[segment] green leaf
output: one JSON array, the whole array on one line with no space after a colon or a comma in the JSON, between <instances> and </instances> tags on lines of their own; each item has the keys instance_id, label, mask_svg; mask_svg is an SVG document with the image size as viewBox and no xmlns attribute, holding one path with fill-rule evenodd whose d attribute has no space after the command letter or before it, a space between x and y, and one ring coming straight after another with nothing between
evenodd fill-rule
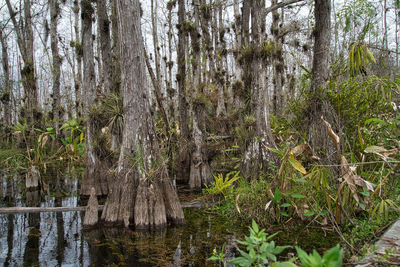
<instances>
[{"instance_id":1,"label":"green leaf","mask_svg":"<svg viewBox=\"0 0 400 267\"><path fill-rule=\"evenodd\" d=\"M342 266L343 254L343 249L340 249L340 248L339 244L332 248L323 256L322 261L324 265L324 266L331 267L340 267Z\"/></svg>"},{"instance_id":2,"label":"green leaf","mask_svg":"<svg viewBox=\"0 0 400 267\"><path fill-rule=\"evenodd\" d=\"M73 119L69 121L69 125L72 127L74 127L78 125L77 121L74 119Z\"/></svg>"},{"instance_id":3,"label":"green leaf","mask_svg":"<svg viewBox=\"0 0 400 267\"><path fill-rule=\"evenodd\" d=\"M256 232L259 232L259 229L257 224L253 218L252 223L252 230L253 228L254 232L258 233Z\"/></svg>"},{"instance_id":4,"label":"green leaf","mask_svg":"<svg viewBox=\"0 0 400 267\"><path fill-rule=\"evenodd\" d=\"M364 192L361 192L359 193L365 196L368 197L370 196L370 193L367 191L362 191Z\"/></svg>"},{"instance_id":5,"label":"green leaf","mask_svg":"<svg viewBox=\"0 0 400 267\"><path fill-rule=\"evenodd\" d=\"M322 210L320 213L320 215L326 215L330 212L327 210Z\"/></svg>"},{"instance_id":6,"label":"green leaf","mask_svg":"<svg viewBox=\"0 0 400 267\"><path fill-rule=\"evenodd\" d=\"M279 203L282 199L280 192L281 191L277 188L276 187L274 197L272 199L275 203Z\"/></svg>"},{"instance_id":7,"label":"green leaf","mask_svg":"<svg viewBox=\"0 0 400 267\"><path fill-rule=\"evenodd\" d=\"M264 144L263 145L264 147L273 152L279 155L281 159L282 157L283 159L283 153L280 151L276 149L268 147Z\"/></svg>"},{"instance_id":8,"label":"green leaf","mask_svg":"<svg viewBox=\"0 0 400 267\"><path fill-rule=\"evenodd\" d=\"M315 212L311 210L306 212L305 211L304 216L312 216L316 213Z\"/></svg>"},{"instance_id":9,"label":"green leaf","mask_svg":"<svg viewBox=\"0 0 400 267\"><path fill-rule=\"evenodd\" d=\"M60 128L60 130L62 130L68 127L70 125L68 123L64 123Z\"/></svg>"},{"instance_id":10,"label":"green leaf","mask_svg":"<svg viewBox=\"0 0 400 267\"><path fill-rule=\"evenodd\" d=\"M232 264L236 266L250 267L251 265L251 261L250 261L244 257L238 257L236 258L235 258L227 262L228 264Z\"/></svg>"},{"instance_id":11,"label":"green leaf","mask_svg":"<svg viewBox=\"0 0 400 267\"><path fill-rule=\"evenodd\" d=\"M278 247L274 248L273 252L276 256L277 255L283 252L285 249L292 248L292 246L276 246Z\"/></svg>"},{"instance_id":12,"label":"green leaf","mask_svg":"<svg viewBox=\"0 0 400 267\"><path fill-rule=\"evenodd\" d=\"M220 260L219 257L213 256L212 256L208 258L208 260L215 261L219 261Z\"/></svg>"},{"instance_id":13,"label":"green leaf","mask_svg":"<svg viewBox=\"0 0 400 267\"><path fill-rule=\"evenodd\" d=\"M290 157L289 155L288 161L292 166L294 168L300 172L304 174L308 173L307 172L300 162L295 159L294 158L292 154Z\"/></svg>"},{"instance_id":14,"label":"green leaf","mask_svg":"<svg viewBox=\"0 0 400 267\"><path fill-rule=\"evenodd\" d=\"M388 151L384 148L379 146L371 146L367 147L364 151L366 153L380 153Z\"/></svg>"},{"instance_id":15,"label":"green leaf","mask_svg":"<svg viewBox=\"0 0 400 267\"><path fill-rule=\"evenodd\" d=\"M291 194L291 197L296 198L302 199L307 197L306 196L296 193Z\"/></svg>"},{"instance_id":16,"label":"green leaf","mask_svg":"<svg viewBox=\"0 0 400 267\"><path fill-rule=\"evenodd\" d=\"M291 262L277 262L273 263L267 266L272 267L297 267L297 265Z\"/></svg>"},{"instance_id":17,"label":"green leaf","mask_svg":"<svg viewBox=\"0 0 400 267\"><path fill-rule=\"evenodd\" d=\"M283 203L282 205L281 203L281 207L285 208L286 207L291 207L291 204L287 203Z\"/></svg>"}]
</instances>

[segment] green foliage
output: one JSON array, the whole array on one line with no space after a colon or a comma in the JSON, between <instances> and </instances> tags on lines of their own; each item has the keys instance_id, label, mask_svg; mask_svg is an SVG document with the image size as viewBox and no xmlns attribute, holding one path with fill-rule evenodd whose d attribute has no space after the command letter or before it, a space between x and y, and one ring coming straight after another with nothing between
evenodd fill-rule
<instances>
[{"instance_id":1,"label":"green foliage","mask_svg":"<svg viewBox=\"0 0 400 267\"><path fill-rule=\"evenodd\" d=\"M216 248L214 248L213 253L213 255L207 260L215 261L224 262L225 260L226 254L224 253L225 249L225 244L226 246L225 242L222 247L221 252L217 252Z\"/></svg>"},{"instance_id":2,"label":"green foliage","mask_svg":"<svg viewBox=\"0 0 400 267\"><path fill-rule=\"evenodd\" d=\"M64 137L66 138L61 138L61 142L65 148L67 155L68 155L73 159L79 158L79 157L83 156L86 147L85 143L84 130L80 124L74 119L71 120L65 123L60 127L60 131L66 131L68 136Z\"/></svg>"},{"instance_id":3,"label":"green foliage","mask_svg":"<svg viewBox=\"0 0 400 267\"><path fill-rule=\"evenodd\" d=\"M386 221L389 221L389 215L390 211L395 211L398 215L400 212L400 210L393 200L389 199L384 199L377 203L374 209L372 210L371 215L372 218L376 218L376 219L379 224L382 220Z\"/></svg>"},{"instance_id":4,"label":"green foliage","mask_svg":"<svg viewBox=\"0 0 400 267\"><path fill-rule=\"evenodd\" d=\"M339 10L338 14L339 22L338 20L339 25L346 33L351 32L355 37L360 35L368 30L374 30L376 23L375 12L375 8L371 2L367 0L353 0L351 1L347 1L343 7ZM368 28L366 31L366 27Z\"/></svg>"},{"instance_id":5,"label":"green foliage","mask_svg":"<svg viewBox=\"0 0 400 267\"><path fill-rule=\"evenodd\" d=\"M361 152L368 145L377 144L376 142L383 139L379 135L385 132L376 132L372 133L368 126L373 122L368 119L383 116L379 119L385 120L385 118L394 118L393 111L390 101L394 96L397 84L386 78L381 78L374 76L370 76L363 80L359 80L352 78L343 81L329 84L328 96L333 107L335 107L339 116L340 124L343 128L342 132L346 134L345 138L354 153ZM360 143L360 133L362 136L364 144ZM358 128L364 126L361 130Z\"/></svg>"},{"instance_id":6,"label":"green foliage","mask_svg":"<svg viewBox=\"0 0 400 267\"><path fill-rule=\"evenodd\" d=\"M351 46L350 53L349 51L348 58L348 70L350 74L351 77L354 77L358 75L358 74L362 74L366 75L366 68L368 64L372 63L376 63L376 61L372 53L368 48L367 45L362 43L358 41L355 41Z\"/></svg>"},{"instance_id":7,"label":"green foliage","mask_svg":"<svg viewBox=\"0 0 400 267\"><path fill-rule=\"evenodd\" d=\"M257 224L253 219L252 226L248 228L250 232L250 236L246 236L244 241L237 240L237 242L247 247L245 252L244 250L239 250L241 256L237 257L227 263L231 264L235 264L237 266L263 266L268 263L277 261L277 256L291 246L276 246L274 241L269 241L279 233L268 235L264 229L259 229Z\"/></svg>"},{"instance_id":8,"label":"green foliage","mask_svg":"<svg viewBox=\"0 0 400 267\"><path fill-rule=\"evenodd\" d=\"M205 189L205 193L211 195L222 195L226 198L230 196L231 195L233 191L233 187L234 183L238 180L240 176L239 177L240 172L238 171L233 171L229 173L224 178L223 174L219 173L218 175L214 176L214 182L212 182L210 186Z\"/></svg>"},{"instance_id":9,"label":"green foliage","mask_svg":"<svg viewBox=\"0 0 400 267\"><path fill-rule=\"evenodd\" d=\"M342 266L343 253L343 249L340 249L339 245L337 245L329 250L328 252L321 257L315 249L311 254L308 254L300 248L296 246L296 250L303 267L338 267Z\"/></svg>"},{"instance_id":10,"label":"green foliage","mask_svg":"<svg viewBox=\"0 0 400 267\"><path fill-rule=\"evenodd\" d=\"M29 144L27 136L28 126L25 121L23 124L18 122L14 128L14 135L22 135L26 146L26 158L30 164L28 165L42 166L46 169L46 165L56 158L56 153L51 153L50 151L51 147L47 144L50 137L54 142L55 138L55 132L53 128L49 127L44 130L37 128L30 134L33 135L33 145Z\"/></svg>"},{"instance_id":11,"label":"green foliage","mask_svg":"<svg viewBox=\"0 0 400 267\"><path fill-rule=\"evenodd\" d=\"M386 147L393 148L400 147L400 113L396 116L395 114L380 118L373 118L367 119L364 123L363 131L364 135L362 136L366 137L370 144L378 144L383 145Z\"/></svg>"},{"instance_id":12,"label":"green foliage","mask_svg":"<svg viewBox=\"0 0 400 267\"><path fill-rule=\"evenodd\" d=\"M0 168L4 170L14 170L25 169L24 162L26 158L26 156L22 150L18 149L3 149L5 150L0 150Z\"/></svg>"},{"instance_id":13,"label":"green foliage","mask_svg":"<svg viewBox=\"0 0 400 267\"><path fill-rule=\"evenodd\" d=\"M276 246L274 241L270 240L280 232L270 235L267 234L264 229L260 229L256 222L253 219L251 228L249 226L250 235L245 237L245 241L237 240L238 243L245 246L245 250L239 249L240 256L228 261L226 259L225 248L225 244L224 244L220 253L214 248L213 254L208 260L223 262L224 266L227 264L232 264L238 266L248 267L252 266L287 267L294 267L298 266L294 262L297 258L293 258L288 261L282 262L278 261L277 256L283 252L286 248L291 248L291 246ZM299 258L301 262L301 266L308 267L338 267L342 266L343 250L337 245L325 253L322 257L314 250L312 254L308 254L297 246L296 249Z\"/></svg>"}]
</instances>

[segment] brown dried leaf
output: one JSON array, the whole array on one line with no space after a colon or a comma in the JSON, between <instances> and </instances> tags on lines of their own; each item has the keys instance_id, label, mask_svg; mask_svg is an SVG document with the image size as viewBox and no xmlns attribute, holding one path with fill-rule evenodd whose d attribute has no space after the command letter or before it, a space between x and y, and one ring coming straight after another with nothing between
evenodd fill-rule
<instances>
[{"instance_id":1,"label":"brown dried leaf","mask_svg":"<svg viewBox=\"0 0 400 267\"><path fill-rule=\"evenodd\" d=\"M343 178L351 191L353 195L353 197L357 202L361 201L357 193L357 186L364 187L368 187L366 188L374 193L374 189L373 184L363 179L354 172L350 167L347 160L343 155L341 158L341 173Z\"/></svg>"},{"instance_id":2,"label":"brown dried leaf","mask_svg":"<svg viewBox=\"0 0 400 267\"><path fill-rule=\"evenodd\" d=\"M330 124L326 120L325 121L323 116L321 116L321 120L324 122L328 129L328 133L332 141L336 147L338 154L340 151L340 139L338 135L334 132Z\"/></svg>"},{"instance_id":3,"label":"brown dried leaf","mask_svg":"<svg viewBox=\"0 0 400 267\"><path fill-rule=\"evenodd\" d=\"M239 214L241 213L238 203L240 195L239 193L236 197L235 204L235 206Z\"/></svg>"},{"instance_id":4,"label":"brown dried leaf","mask_svg":"<svg viewBox=\"0 0 400 267\"><path fill-rule=\"evenodd\" d=\"M270 200L265 206L265 211L267 211L272 202L272 200Z\"/></svg>"},{"instance_id":5,"label":"brown dried leaf","mask_svg":"<svg viewBox=\"0 0 400 267\"><path fill-rule=\"evenodd\" d=\"M311 149L309 145L307 144L302 144L300 145L299 145L294 148L290 151L291 155L292 153L294 157L297 157L303 154L303 155L307 154L311 152Z\"/></svg>"}]
</instances>

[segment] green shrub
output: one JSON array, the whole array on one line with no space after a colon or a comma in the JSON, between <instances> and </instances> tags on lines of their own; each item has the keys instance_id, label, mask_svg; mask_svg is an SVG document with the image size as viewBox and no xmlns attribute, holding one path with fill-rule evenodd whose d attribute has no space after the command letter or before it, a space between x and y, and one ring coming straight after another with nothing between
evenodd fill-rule
<instances>
[{"instance_id":1,"label":"green shrub","mask_svg":"<svg viewBox=\"0 0 400 267\"><path fill-rule=\"evenodd\" d=\"M238 266L248 267L252 266L287 267L296 267L295 262L297 258L293 258L288 261L282 262L278 261L277 256L283 252L286 248L291 248L291 246L276 246L274 241L270 240L280 232L270 235L267 234L264 229L260 229L256 222L253 219L251 228L249 226L250 235L245 237L245 241L237 240L238 243L245 246L245 250L239 249L240 256L228 261L225 254L225 244L224 244L220 253L214 248L213 254L208 260L223 262L224 266L227 264L232 264ZM343 251L338 244L322 256L319 255L317 251L314 250L311 254L308 254L300 248L296 246L296 250L302 266L307 267L342 267Z\"/></svg>"}]
</instances>

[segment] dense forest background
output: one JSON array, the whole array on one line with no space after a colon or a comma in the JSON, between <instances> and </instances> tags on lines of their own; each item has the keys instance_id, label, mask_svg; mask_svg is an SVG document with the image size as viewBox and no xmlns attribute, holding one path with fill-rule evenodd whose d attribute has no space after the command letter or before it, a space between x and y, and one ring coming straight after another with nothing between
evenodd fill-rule
<instances>
[{"instance_id":1,"label":"dense forest background","mask_svg":"<svg viewBox=\"0 0 400 267\"><path fill-rule=\"evenodd\" d=\"M340 223L351 221L362 213L374 218L378 214L389 220L389 213L398 211L398 178L400 106L399 48L400 4L398 0L369 1L365 0L322 1L299 0L231 0L110 1L6 0L0 7L2 72L0 77L2 168L22 170L26 175L26 188L47 187L43 176L50 164L77 164L85 166L85 173L80 184L80 195L89 197L92 187L97 196L107 198L102 220L141 227L166 225L167 220L182 223L183 214L174 186L182 183L196 191L203 189L212 201L222 201L221 214L260 219L264 223L281 221L287 215L303 219L314 215L316 220Z\"/></svg>"}]
</instances>

